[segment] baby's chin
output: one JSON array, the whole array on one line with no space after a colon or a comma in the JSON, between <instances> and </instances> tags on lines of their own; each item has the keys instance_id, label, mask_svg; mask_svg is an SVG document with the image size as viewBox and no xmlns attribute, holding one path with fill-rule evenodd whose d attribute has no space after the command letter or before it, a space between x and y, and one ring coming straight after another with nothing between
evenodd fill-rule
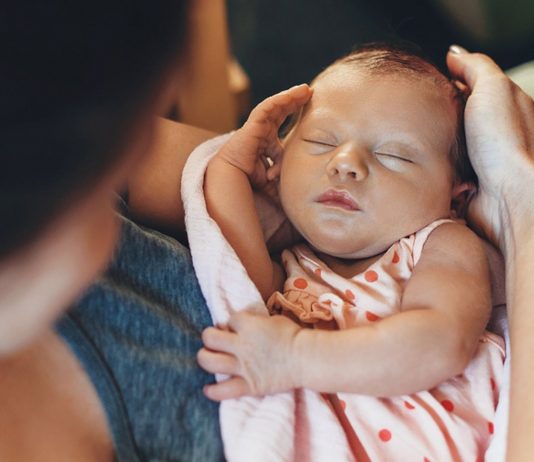
<instances>
[{"instance_id":1,"label":"baby's chin","mask_svg":"<svg viewBox=\"0 0 534 462\"><path fill-rule=\"evenodd\" d=\"M368 237L360 236L360 243L356 240L344 240L344 234L329 232L321 232L318 228L305 226L300 227L294 224L294 227L306 243L316 252L331 256L336 258L350 260L371 258L386 251L394 244L395 240L390 242L381 242L373 238L371 243Z\"/></svg>"},{"instance_id":2,"label":"baby's chin","mask_svg":"<svg viewBox=\"0 0 534 462\"><path fill-rule=\"evenodd\" d=\"M385 252L392 244L380 246L381 245L374 245L370 247L365 246L361 248L348 248L331 242L325 243L319 243L306 240L307 243L314 252L345 260L359 260L374 257Z\"/></svg>"}]
</instances>

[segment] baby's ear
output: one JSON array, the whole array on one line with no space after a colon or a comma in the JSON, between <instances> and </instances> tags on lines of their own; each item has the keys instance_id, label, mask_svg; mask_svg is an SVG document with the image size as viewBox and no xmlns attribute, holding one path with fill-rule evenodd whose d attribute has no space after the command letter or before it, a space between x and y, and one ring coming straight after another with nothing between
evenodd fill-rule
<instances>
[{"instance_id":1,"label":"baby's ear","mask_svg":"<svg viewBox=\"0 0 534 462\"><path fill-rule=\"evenodd\" d=\"M474 183L470 182L455 182L452 191L451 198L451 209L453 216L460 218L466 218L467 208L469 203L472 197L476 192L476 187Z\"/></svg>"}]
</instances>

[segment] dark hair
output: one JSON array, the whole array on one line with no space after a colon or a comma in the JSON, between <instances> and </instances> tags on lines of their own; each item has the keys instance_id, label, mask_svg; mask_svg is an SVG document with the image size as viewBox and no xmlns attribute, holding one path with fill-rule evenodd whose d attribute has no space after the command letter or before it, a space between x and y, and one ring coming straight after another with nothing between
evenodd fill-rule
<instances>
[{"instance_id":1,"label":"dark hair","mask_svg":"<svg viewBox=\"0 0 534 462\"><path fill-rule=\"evenodd\" d=\"M0 9L0 92L0 258L28 243L58 214L89 191L103 175L119 161L133 126L157 95L165 74L178 59L184 35L188 1L182 0L160 0L151 3L145 0L72 2L67 0L42 2L18 0L3 3Z\"/></svg>"},{"instance_id":2,"label":"dark hair","mask_svg":"<svg viewBox=\"0 0 534 462\"><path fill-rule=\"evenodd\" d=\"M457 125L455 141L451 147L449 155L457 179L461 181L476 183L476 176L469 160L466 146L463 119L465 103L463 95L453 82L429 59L424 55L420 47L410 42L399 41L397 42L377 42L367 43L356 47L347 55L335 61L314 78L311 84L332 69L339 65L354 65L360 70L366 71L373 75L402 74L409 78L420 79L429 79L437 86L442 88L449 96L455 105L457 117ZM294 125L297 119L293 119L288 125ZM285 127L286 133L290 127Z\"/></svg>"}]
</instances>

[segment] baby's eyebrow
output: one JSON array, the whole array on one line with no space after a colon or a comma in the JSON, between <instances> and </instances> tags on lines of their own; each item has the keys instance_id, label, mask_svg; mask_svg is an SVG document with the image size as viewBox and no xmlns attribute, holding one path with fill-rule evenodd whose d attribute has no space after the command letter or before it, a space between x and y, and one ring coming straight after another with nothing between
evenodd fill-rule
<instances>
[{"instance_id":1,"label":"baby's eyebrow","mask_svg":"<svg viewBox=\"0 0 534 462\"><path fill-rule=\"evenodd\" d=\"M332 124L332 116L327 113L324 109L320 108L313 108L310 112L306 107L302 109L299 119L299 124L311 125L312 124L320 128L327 124L330 125Z\"/></svg>"}]
</instances>

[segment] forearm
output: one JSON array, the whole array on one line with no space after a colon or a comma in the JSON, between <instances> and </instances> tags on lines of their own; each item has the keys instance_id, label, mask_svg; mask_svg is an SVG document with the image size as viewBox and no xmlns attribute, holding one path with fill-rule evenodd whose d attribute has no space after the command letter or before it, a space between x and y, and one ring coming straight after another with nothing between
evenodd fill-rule
<instances>
[{"instance_id":1,"label":"forearm","mask_svg":"<svg viewBox=\"0 0 534 462\"><path fill-rule=\"evenodd\" d=\"M172 235L180 236L185 234L184 213L181 197L181 177L184 166L189 155L198 145L217 134L205 130L161 118L157 120L151 146L145 157L128 178L128 193L129 209L133 218L142 223Z\"/></svg>"},{"instance_id":2,"label":"forearm","mask_svg":"<svg viewBox=\"0 0 534 462\"><path fill-rule=\"evenodd\" d=\"M534 388L534 369L533 365L534 351L534 338L533 334L534 324L534 239L530 233L523 236L515 234L513 246L509 246L506 255L506 274L507 302L510 325L511 351L511 384L510 409L508 437L508 461L520 461L527 460L534 452L534 441L531 436L534 431L534 407L532 403L531 395Z\"/></svg>"},{"instance_id":3,"label":"forearm","mask_svg":"<svg viewBox=\"0 0 534 462\"><path fill-rule=\"evenodd\" d=\"M339 331L327 331L302 329L295 339L294 348L291 356L297 376L295 386L326 392L347 392L377 396L393 396L411 393L430 388L443 381L462 372L473 352L453 332L445 319L430 310L411 310L385 319L375 324Z\"/></svg>"},{"instance_id":4,"label":"forearm","mask_svg":"<svg viewBox=\"0 0 534 462\"><path fill-rule=\"evenodd\" d=\"M208 213L217 223L228 242L235 251L264 299L268 298L274 290L276 285L276 277L273 264L267 249L254 201L252 188L247 175L238 168L215 156L210 162L205 175L204 190Z\"/></svg>"}]
</instances>

